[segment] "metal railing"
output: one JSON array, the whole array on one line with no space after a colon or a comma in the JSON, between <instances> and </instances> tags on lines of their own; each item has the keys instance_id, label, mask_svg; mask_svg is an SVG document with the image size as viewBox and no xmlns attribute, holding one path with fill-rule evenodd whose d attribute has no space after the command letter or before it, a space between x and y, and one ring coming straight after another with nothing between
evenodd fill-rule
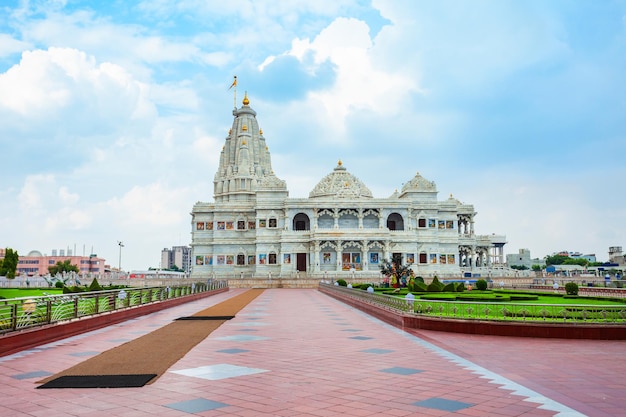
<instances>
[{"instance_id":1,"label":"metal railing","mask_svg":"<svg viewBox=\"0 0 626 417\"><path fill-rule=\"evenodd\" d=\"M125 288L113 290L64 294L60 295L51 295L0 300L0 334L72 320L85 317L172 299L203 292L211 291L227 287L227 282L221 280L201 283L191 283L176 286L132 288Z\"/></svg>"},{"instance_id":2,"label":"metal railing","mask_svg":"<svg viewBox=\"0 0 626 417\"><path fill-rule=\"evenodd\" d=\"M626 324L626 305L554 304L530 304L507 302L484 302L429 300L416 298L411 300L391 295L372 293L359 289L353 289L321 283L319 287L326 291L337 292L343 296L359 302L397 311L398 312L438 318L491 321L543 323L594 324Z\"/></svg>"}]
</instances>

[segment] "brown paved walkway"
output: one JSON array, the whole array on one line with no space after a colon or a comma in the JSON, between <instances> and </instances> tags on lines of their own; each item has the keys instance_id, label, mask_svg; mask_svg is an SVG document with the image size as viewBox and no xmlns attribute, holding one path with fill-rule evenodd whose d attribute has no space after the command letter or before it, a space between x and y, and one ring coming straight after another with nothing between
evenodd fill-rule
<instances>
[{"instance_id":1,"label":"brown paved walkway","mask_svg":"<svg viewBox=\"0 0 626 417\"><path fill-rule=\"evenodd\" d=\"M452 415L475 416L626 416L626 365L621 359L626 351L626 342L580 341L487 337L421 331L412 335L377 321L315 290L272 289L266 291L196 346L153 384L138 388L100 389L36 389L36 382L97 354L166 325L176 318L192 314L244 291L235 290L103 329L0 359L0 416L6 416L222 416L439 416Z\"/></svg>"}]
</instances>

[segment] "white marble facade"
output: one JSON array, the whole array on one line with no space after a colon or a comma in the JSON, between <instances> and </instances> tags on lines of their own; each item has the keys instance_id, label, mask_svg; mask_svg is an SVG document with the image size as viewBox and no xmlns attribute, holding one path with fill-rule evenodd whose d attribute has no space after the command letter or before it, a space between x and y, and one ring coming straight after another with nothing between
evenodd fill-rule
<instances>
[{"instance_id":1,"label":"white marble facade","mask_svg":"<svg viewBox=\"0 0 626 417\"><path fill-rule=\"evenodd\" d=\"M475 211L472 205L463 204L451 196L439 202L435 183L417 174L389 198L375 198L365 184L348 172L341 162L315 186L307 198L289 198L286 183L273 173L268 146L246 95L242 107L233 110L234 120L221 152L219 167L214 178L214 202L197 202L192 209L192 277L229 276L261 277L274 276L313 276L353 274L363 271L377 272L381 261L399 252L407 264L412 262L416 275L429 276L435 275L446 276L460 275L463 271L503 264L505 237L501 235L477 236L474 232Z\"/></svg>"}]
</instances>

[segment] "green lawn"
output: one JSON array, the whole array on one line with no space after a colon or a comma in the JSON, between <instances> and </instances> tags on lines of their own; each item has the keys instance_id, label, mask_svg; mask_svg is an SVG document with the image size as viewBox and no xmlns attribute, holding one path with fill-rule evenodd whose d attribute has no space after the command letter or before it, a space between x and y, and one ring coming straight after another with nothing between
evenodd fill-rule
<instances>
[{"instance_id":1,"label":"green lawn","mask_svg":"<svg viewBox=\"0 0 626 417\"><path fill-rule=\"evenodd\" d=\"M461 293L436 292L421 294L415 293L415 301L420 300L424 302L445 302L452 303L458 301L465 301L479 303L517 304L536 305L550 304L559 305L599 305L622 306L626 305L626 299L621 300L619 299L606 297L589 297L583 296L572 298L565 298L561 295L543 294L530 292L498 291L480 291L474 290ZM388 294L403 299L408 291L404 290L396 294ZM524 299L515 295L528 296L536 296L536 299ZM496 299L500 296L506 297L510 296L512 300L504 299Z\"/></svg>"},{"instance_id":2,"label":"green lawn","mask_svg":"<svg viewBox=\"0 0 626 417\"><path fill-rule=\"evenodd\" d=\"M604 299L600 297L596 298L583 297L573 298L554 297L546 296L539 296L538 300L517 300L513 302L520 304L554 304L577 305L615 305L617 306L626 304L626 302L621 302L610 299Z\"/></svg>"},{"instance_id":3,"label":"green lawn","mask_svg":"<svg viewBox=\"0 0 626 417\"><path fill-rule=\"evenodd\" d=\"M438 293L416 294L412 309L417 313L439 317L444 317L487 320L519 320L563 322L568 321L580 322L584 321L622 323L626 320L626 300L597 297L593 298L584 297L572 298L567 298L557 295L528 292L505 292L475 291L460 293ZM521 298L537 297L533 299L494 299L498 294L513 297L517 294L521 294ZM404 300L406 291L393 296ZM455 295L465 298L462 300L454 299Z\"/></svg>"},{"instance_id":4,"label":"green lawn","mask_svg":"<svg viewBox=\"0 0 626 417\"><path fill-rule=\"evenodd\" d=\"M10 288L0 288L0 297L7 299L29 297L34 297L47 295L51 295L62 294L62 289L54 288L50 288L44 289L40 288L34 289Z\"/></svg>"}]
</instances>

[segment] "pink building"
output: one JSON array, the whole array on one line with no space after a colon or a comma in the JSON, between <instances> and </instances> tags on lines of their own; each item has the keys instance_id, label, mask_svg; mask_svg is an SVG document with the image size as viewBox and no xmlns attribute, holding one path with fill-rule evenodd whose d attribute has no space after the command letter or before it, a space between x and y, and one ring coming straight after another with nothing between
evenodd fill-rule
<instances>
[{"instance_id":1,"label":"pink building","mask_svg":"<svg viewBox=\"0 0 626 417\"><path fill-rule=\"evenodd\" d=\"M69 259L71 264L77 266L81 274L103 275L105 272L105 260L94 254L87 256L74 256L71 254L65 255L54 251L52 256L43 255L38 251L31 251L25 256L20 255L17 267L17 274L22 275L44 275L48 274L48 267L55 265L58 262L63 262Z\"/></svg>"}]
</instances>

